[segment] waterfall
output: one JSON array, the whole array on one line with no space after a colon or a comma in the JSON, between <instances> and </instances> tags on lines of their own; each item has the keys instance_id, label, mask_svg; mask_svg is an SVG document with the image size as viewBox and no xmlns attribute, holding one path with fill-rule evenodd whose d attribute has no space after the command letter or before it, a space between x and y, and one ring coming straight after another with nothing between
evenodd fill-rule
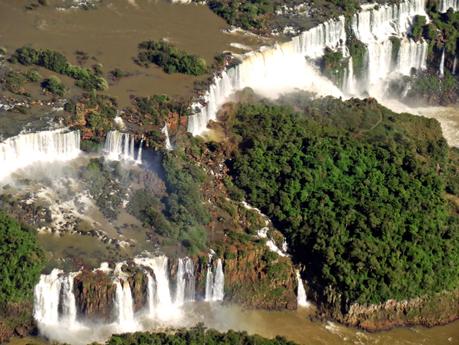
<instances>
[{"instance_id":1,"label":"waterfall","mask_svg":"<svg viewBox=\"0 0 459 345\"><path fill-rule=\"evenodd\" d=\"M297 269L296 273L297 279L297 286L298 284L297 291L297 303L298 307L308 307L309 305L308 301L307 303L307 298L305 290L302 279L301 278L300 273Z\"/></svg>"},{"instance_id":2,"label":"waterfall","mask_svg":"<svg viewBox=\"0 0 459 345\"><path fill-rule=\"evenodd\" d=\"M187 257L182 259L178 259L178 266L176 282L176 291L175 304L181 305L185 302L191 302L195 300L195 285L194 268L193 261Z\"/></svg>"},{"instance_id":3,"label":"waterfall","mask_svg":"<svg viewBox=\"0 0 459 345\"><path fill-rule=\"evenodd\" d=\"M58 276L63 273L61 270L55 269L48 275L41 275L39 281L34 290L34 318L40 323L48 325L54 325L58 323L59 319L59 300L61 288L61 281Z\"/></svg>"},{"instance_id":4,"label":"waterfall","mask_svg":"<svg viewBox=\"0 0 459 345\"><path fill-rule=\"evenodd\" d=\"M345 18L341 17L336 20L330 20L302 33L290 41L269 47L263 47L256 51L245 54L240 64L224 71L219 75L214 77L213 82L204 96L201 103L193 103L192 108L193 113L188 120L188 131L194 135L199 135L206 131L208 122L217 120L217 112L235 91L250 87L263 96L274 97L281 93L301 89L313 92L320 96L330 95L337 97L343 96L343 92L350 96L360 96L364 90L373 96L384 97L387 79L392 75L403 74L408 75L412 69L426 69L427 45L423 40L416 42L407 38L414 16L419 15L426 16L425 7L425 0L406 0L398 4L369 7L352 17L351 28L355 37L367 46L368 54L368 64L364 73L366 80L356 80L352 66L348 68L342 91L329 80L320 74L313 60L322 56L326 47L343 52L344 57L347 53L345 45L346 39ZM393 44L390 37L400 38L400 47L394 64L393 60Z\"/></svg>"},{"instance_id":5,"label":"waterfall","mask_svg":"<svg viewBox=\"0 0 459 345\"><path fill-rule=\"evenodd\" d=\"M179 258L178 263L178 267L176 281L176 292L175 303L179 305L183 305L185 298L185 294L186 282L185 275L184 260Z\"/></svg>"},{"instance_id":6,"label":"waterfall","mask_svg":"<svg viewBox=\"0 0 459 345\"><path fill-rule=\"evenodd\" d=\"M168 130L167 124L165 124L161 131L165 136L165 149L169 151L173 149L171 144L169 135Z\"/></svg>"},{"instance_id":7,"label":"waterfall","mask_svg":"<svg viewBox=\"0 0 459 345\"><path fill-rule=\"evenodd\" d=\"M139 146L136 162L138 164L142 164L142 159L143 145L144 139L141 139Z\"/></svg>"},{"instance_id":8,"label":"waterfall","mask_svg":"<svg viewBox=\"0 0 459 345\"><path fill-rule=\"evenodd\" d=\"M224 297L224 275L222 262L221 258L217 260L217 265L214 272L212 272L212 265L209 264L207 271L206 279L206 283L205 300L210 302L211 301L223 301Z\"/></svg>"},{"instance_id":9,"label":"waterfall","mask_svg":"<svg viewBox=\"0 0 459 345\"><path fill-rule=\"evenodd\" d=\"M458 12L459 10L459 0L440 0L439 8L439 12L445 13L446 12L447 12L449 8L451 8L455 11L453 12Z\"/></svg>"},{"instance_id":10,"label":"waterfall","mask_svg":"<svg viewBox=\"0 0 459 345\"><path fill-rule=\"evenodd\" d=\"M442 52L442 54L439 67L439 75L442 79L444 76L445 60L445 47Z\"/></svg>"},{"instance_id":11,"label":"waterfall","mask_svg":"<svg viewBox=\"0 0 459 345\"><path fill-rule=\"evenodd\" d=\"M135 140L134 136L128 133L124 133L114 130L108 132L105 143L104 150L108 159L117 161L122 160L136 161L134 148L135 144ZM137 160L140 159L138 155Z\"/></svg>"},{"instance_id":12,"label":"waterfall","mask_svg":"<svg viewBox=\"0 0 459 345\"><path fill-rule=\"evenodd\" d=\"M148 305L149 315L154 315L155 311L156 295L156 285L155 281L149 272L147 275L147 291Z\"/></svg>"},{"instance_id":13,"label":"waterfall","mask_svg":"<svg viewBox=\"0 0 459 345\"><path fill-rule=\"evenodd\" d=\"M46 325L53 325L64 324L70 328L75 328L77 324L77 313L75 296L73 290L73 284L74 274L65 275L60 269L55 269L48 275L41 275L39 281L34 290L34 317L37 322Z\"/></svg>"},{"instance_id":14,"label":"waterfall","mask_svg":"<svg viewBox=\"0 0 459 345\"><path fill-rule=\"evenodd\" d=\"M116 287L115 302L116 309L117 315L117 321L118 325L123 331L134 330L136 329L136 322L134 317L133 300L131 289L128 280L123 280L117 279L115 282Z\"/></svg>"},{"instance_id":15,"label":"waterfall","mask_svg":"<svg viewBox=\"0 0 459 345\"><path fill-rule=\"evenodd\" d=\"M75 274L68 274L70 275L65 275L61 277L62 307L62 315L61 319L68 325L72 326L75 325L77 317L76 302L75 296L73 291L74 279Z\"/></svg>"},{"instance_id":16,"label":"waterfall","mask_svg":"<svg viewBox=\"0 0 459 345\"><path fill-rule=\"evenodd\" d=\"M213 297L213 284L214 280L213 276L212 267L209 263L207 270L206 277L205 296L205 301L212 301Z\"/></svg>"},{"instance_id":17,"label":"waterfall","mask_svg":"<svg viewBox=\"0 0 459 345\"><path fill-rule=\"evenodd\" d=\"M418 43L406 37L407 32L409 32L413 18L417 15L427 16L425 9L425 0L408 0L397 4L380 6L359 12L353 16L351 27L356 38L367 46L368 58L368 64L364 73L366 79L360 81L360 89L367 92L371 95L380 98L384 97L387 79L393 74L410 75L412 68L425 70L426 66L428 44L422 40ZM394 46L391 38L400 39L400 46L395 61L393 61L393 52Z\"/></svg>"},{"instance_id":18,"label":"waterfall","mask_svg":"<svg viewBox=\"0 0 459 345\"><path fill-rule=\"evenodd\" d=\"M135 258L134 262L138 265L145 267L153 271L154 275L155 281L147 286L149 290L148 295L154 297L154 307L150 301L150 306L155 308L150 309L150 317L158 317L164 320L173 319L180 316L180 311L177 307L179 306L172 302L172 298L169 279L168 262L168 258L165 256L159 256L155 257L147 257Z\"/></svg>"},{"instance_id":19,"label":"waterfall","mask_svg":"<svg viewBox=\"0 0 459 345\"><path fill-rule=\"evenodd\" d=\"M80 152L80 131L69 131L63 127L63 129L44 131L33 133L20 134L14 137L9 138L0 143L0 180L17 170L25 167L33 163L40 162L66 161L76 158Z\"/></svg>"},{"instance_id":20,"label":"waterfall","mask_svg":"<svg viewBox=\"0 0 459 345\"><path fill-rule=\"evenodd\" d=\"M456 55L454 58L452 71L453 75L456 75L457 59Z\"/></svg>"}]
</instances>

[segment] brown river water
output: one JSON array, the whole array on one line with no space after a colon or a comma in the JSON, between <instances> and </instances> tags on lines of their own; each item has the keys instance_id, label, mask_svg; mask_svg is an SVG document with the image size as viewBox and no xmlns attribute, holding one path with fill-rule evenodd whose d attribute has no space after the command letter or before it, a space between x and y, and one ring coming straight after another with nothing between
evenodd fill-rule
<instances>
[{"instance_id":1,"label":"brown river water","mask_svg":"<svg viewBox=\"0 0 459 345\"><path fill-rule=\"evenodd\" d=\"M32 1L14 0L1 0L0 5L0 47L6 47L10 53L20 46L30 45L36 48L49 48L63 53L72 63L76 64L75 51L80 50L88 54L90 58L85 65L89 67L95 63L101 63L105 72L118 68L133 75L121 79L110 86L108 93L118 98L122 105L128 104L129 95L145 96L155 94L164 94L186 96L190 94L196 77L178 74L167 75L160 68L152 66L146 69L135 64L132 59L137 55L137 45L144 40L155 39L167 39L179 48L203 57L209 65L216 54L226 50L242 52L229 44L236 43L255 46L258 40L252 36L223 33L229 27L223 20L212 13L207 7L200 5L184 5L152 0L134 1L120 0L102 1L97 9L89 10L72 9L64 10L55 9L59 0L50 1L52 5L30 10L25 10L25 5Z\"/></svg>"},{"instance_id":2,"label":"brown river water","mask_svg":"<svg viewBox=\"0 0 459 345\"><path fill-rule=\"evenodd\" d=\"M190 326L202 321L208 327L224 331L231 329L242 331L246 331L251 334L259 334L270 338L279 335L303 345L344 345L348 344L363 345L442 345L459 344L459 320L448 325L431 328L401 328L383 332L369 333L355 329L347 328L335 323L329 322L323 323L310 321L308 317L312 312L310 308L288 312L278 312L254 310L244 310L237 306L219 306L206 303L194 303L192 307L185 308L182 320L170 324L177 327ZM71 336L65 335L66 339L74 339L78 344L83 339L93 340L97 339L102 342L114 330L108 327L96 329L90 328L75 333ZM13 339L10 344L16 345L37 344L35 345L49 344L43 338L28 338L24 339ZM145 320L142 324L144 330L155 330L157 326ZM61 329L53 331L61 334L66 331Z\"/></svg>"}]
</instances>

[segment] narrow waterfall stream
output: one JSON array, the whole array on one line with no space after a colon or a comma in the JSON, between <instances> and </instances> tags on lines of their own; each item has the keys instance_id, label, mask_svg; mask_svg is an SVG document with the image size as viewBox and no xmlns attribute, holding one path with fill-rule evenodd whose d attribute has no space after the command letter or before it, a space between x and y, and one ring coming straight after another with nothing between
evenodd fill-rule
<instances>
[{"instance_id":1,"label":"narrow waterfall stream","mask_svg":"<svg viewBox=\"0 0 459 345\"><path fill-rule=\"evenodd\" d=\"M205 300L209 302L223 301L224 297L224 277L222 259L217 259L216 267L213 272L211 263L208 266L206 277Z\"/></svg>"}]
</instances>

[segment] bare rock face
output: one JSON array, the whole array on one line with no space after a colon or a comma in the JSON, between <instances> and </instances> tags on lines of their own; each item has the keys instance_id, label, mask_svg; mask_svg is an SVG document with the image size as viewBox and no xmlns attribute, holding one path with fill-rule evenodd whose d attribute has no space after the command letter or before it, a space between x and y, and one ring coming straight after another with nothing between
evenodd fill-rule
<instances>
[{"instance_id":1,"label":"bare rock face","mask_svg":"<svg viewBox=\"0 0 459 345\"><path fill-rule=\"evenodd\" d=\"M290 258L286 257L281 257L271 252L263 245L256 245L249 243L242 246L230 245L225 247L223 266L225 277L225 301L237 303L249 308L277 310L286 309L296 309L297 305L297 299L295 294L297 282L294 269ZM197 282L196 288L197 294L204 296L208 257L199 257L195 262L195 266Z\"/></svg>"},{"instance_id":2,"label":"bare rock face","mask_svg":"<svg viewBox=\"0 0 459 345\"><path fill-rule=\"evenodd\" d=\"M405 301L400 301L390 300L380 304L367 306L355 304L351 306L347 313L334 316L338 321L350 326L357 327L370 331L378 331L387 330L396 327L420 325L430 327L449 323L459 318L459 290L455 290L448 292L443 292L430 296L420 297Z\"/></svg>"},{"instance_id":3,"label":"bare rock face","mask_svg":"<svg viewBox=\"0 0 459 345\"><path fill-rule=\"evenodd\" d=\"M129 285L130 285L134 303L134 310L135 312L143 308L147 305L147 278L146 274L142 271L137 269L136 271L132 273L128 279Z\"/></svg>"},{"instance_id":4,"label":"bare rock face","mask_svg":"<svg viewBox=\"0 0 459 345\"><path fill-rule=\"evenodd\" d=\"M113 311L115 294L116 288L111 278L103 272L99 271L83 271L74 278L74 290L78 315L85 319L106 321L109 322L113 321L114 314Z\"/></svg>"}]
</instances>

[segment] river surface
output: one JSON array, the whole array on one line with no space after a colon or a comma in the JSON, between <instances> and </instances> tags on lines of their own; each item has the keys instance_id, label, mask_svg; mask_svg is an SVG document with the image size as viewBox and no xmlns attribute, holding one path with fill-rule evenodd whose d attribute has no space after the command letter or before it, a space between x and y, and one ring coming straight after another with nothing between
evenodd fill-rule
<instances>
[{"instance_id":1,"label":"river surface","mask_svg":"<svg viewBox=\"0 0 459 345\"><path fill-rule=\"evenodd\" d=\"M89 58L84 65L88 67L96 63L102 63L105 74L117 67L131 75L111 84L108 93L118 99L121 105L129 105L129 95L146 96L154 94L163 94L186 96L190 95L196 77L179 74L168 75L157 67L142 68L134 63L133 59L137 54L137 45L144 40L167 39L177 47L205 58L209 66L213 61L213 56L226 50L240 53L242 51L234 47L234 43L255 46L258 40L252 36L247 35L229 34L222 31L229 27L222 19L212 13L206 6L174 4L161 0L128 1L124 0L102 1L96 9L89 10L73 9L60 10L55 7L60 1L49 1L54 5L39 7L33 10L26 10L24 6L32 1L12 0L1 0L0 5L0 47L6 47L11 54L16 48L29 44L35 48L49 48L63 53L72 63L77 64L75 53L78 49L88 54ZM70 86L73 82L64 77L59 77ZM41 70L42 75L46 75L46 71Z\"/></svg>"},{"instance_id":2,"label":"river surface","mask_svg":"<svg viewBox=\"0 0 459 345\"><path fill-rule=\"evenodd\" d=\"M271 338L279 335L303 345L343 345L347 344L366 345L440 345L459 344L459 321L447 325L428 329L419 327L411 328L401 328L383 332L373 333L364 332L356 329L344 327L338 324L330 322L323 323L310 321L311 309L305 309L289 312L285 311L280 312L253 310L244 310L237 306L222 306L205 303L195 303L184 309L182 317L174 322L168 324L176 327L187 326L202 322L208 327L224 331L231 329L260 335ZM78 343L85 339L103 341L114 329L109 326L99 327L92 327L69 333L62 328L50 330L50 334L54 334L56 338L71 339ZM37 342L38 344L47 343L41 338L29 338L27 339L13 339L11 344L18 345L23 345ZM161 325L154 324L150 321L144 319L142 326L144 330L164 329Z\"/></svg>"}]
</instances>

